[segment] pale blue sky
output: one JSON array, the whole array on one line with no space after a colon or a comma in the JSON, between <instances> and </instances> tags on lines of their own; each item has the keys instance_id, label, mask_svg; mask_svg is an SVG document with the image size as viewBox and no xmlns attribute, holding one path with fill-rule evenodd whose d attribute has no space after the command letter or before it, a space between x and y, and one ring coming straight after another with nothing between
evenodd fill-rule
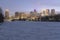
<instances>
[{"instance_id":1,"label":"pale blue sky","mask_svg":"<svg viewBox=\"0 0 60 40\"><path fill-rule=\"evenodd\" d=\"M39 11L42 9L46 9L47 8L52 9L53 8L57 10L55 11L60 11L60 0L0 0L0 8L1 6L4 11L6 8L10 10L10 14L12 14L16 11L20 11L18 12L23 11L33 11L35 8L38 12Z\"/></svg>"}]
</instances>

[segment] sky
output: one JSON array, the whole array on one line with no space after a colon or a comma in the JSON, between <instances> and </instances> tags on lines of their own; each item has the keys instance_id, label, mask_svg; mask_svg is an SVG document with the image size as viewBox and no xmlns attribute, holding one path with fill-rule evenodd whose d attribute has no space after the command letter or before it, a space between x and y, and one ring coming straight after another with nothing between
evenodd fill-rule
<instances>
[{"instance_id":1,"label":"sky","mask_svg":"<svg viewBox=\"0 0 60 40\"><path fill-rule=\"evenodd\" d=\"M60 11L60 0L0 0L0 6L3 10L4 11L7 9L9 9L11 15L15 13L17 11L22 12L20 11L25 12L25 11L28 12L33 11L35 8L39 13L41 9L53 9L53 8L57 10L55 11Z\"/></svg>"}]
</instances>

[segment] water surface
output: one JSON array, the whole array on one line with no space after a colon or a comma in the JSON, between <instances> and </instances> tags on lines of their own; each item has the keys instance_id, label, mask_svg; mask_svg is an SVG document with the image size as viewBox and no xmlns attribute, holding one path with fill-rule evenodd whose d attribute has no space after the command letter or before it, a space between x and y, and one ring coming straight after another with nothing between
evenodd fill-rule
<instances>
[{"instance_id":1,"label":"water surface","mask_svg":"<svg viewBox=\"0 0 60 40\"><path fill-rule=\"evenodd\" d=\"M4 23L0 25L0 40L60 40L60 22L36 22L30 21L32 22L26 21L16 21L14 22L4 22Z\"/></svg>"}]
</instances>

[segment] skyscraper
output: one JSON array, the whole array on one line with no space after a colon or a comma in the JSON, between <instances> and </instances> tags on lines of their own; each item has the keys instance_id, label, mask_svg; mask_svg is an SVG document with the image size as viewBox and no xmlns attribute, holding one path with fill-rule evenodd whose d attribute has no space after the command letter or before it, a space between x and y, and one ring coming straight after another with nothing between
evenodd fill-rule
<instances>
[{"instance_id":1,"label":"skyscraper","mask_svg":"<svg viewBox=\"0 0 60 40\"><path fill-rule=\"evenodd\" d=\"M37 12L35 8L34 11L34 15L37 16Z\"/></svg>"},{"instance_id":2,"label":"skyscraper","mask_svg":"<svg viewBox=\"0 0 60 40\"><path fill-rule=\"evenodd\" d=\"M7 8L5 11L5 19L9 19L9 10Z\"/></svg>"},{"instance_id":3,"label":"skyscraper","mask_svg":"<svg viewBox=\"0 0 60 40\"><path fill-rule=\"evenodd\" d=\"M35 8L34 11L35 12L37 12Z\"/></svg>"},{"instance_id":4,"label":"skyscraper","mask_svg":"<svg viewBox=\"0 0 60 40\"><path fill-rule=\"evenodd\" d=\"M51 9L51 14L52 16L55 15L55 9Z\"/></svg>"},{"instance_id":5,"label":"skyscraper","mask_svg":"<svg viewBox=\"0 0 60 40\"><path fill-rule=\"evenodd\" d=\"M15 18L19 17L19 12L15 12Z\"/></svg>"},{"instance_id":6,"label":"skyscraper","mask_svg":"<svg viewBox=\"0 0 60 40\"><path fill-rule=\"evenodd\" d=\"M40 16L45 16L45 9L42 9L40 12Z\"/></svg>"},{"instance_id":7,"label":"skyscraper","mask_svg":"<svg viewBox=\"0 0 60 40\"><path fill-rule=\"evenodd\" d=\"M45 16L49 16L50 12L49 8L48 10L47 8L45 11Z\"/></svg>"}]
</instances>

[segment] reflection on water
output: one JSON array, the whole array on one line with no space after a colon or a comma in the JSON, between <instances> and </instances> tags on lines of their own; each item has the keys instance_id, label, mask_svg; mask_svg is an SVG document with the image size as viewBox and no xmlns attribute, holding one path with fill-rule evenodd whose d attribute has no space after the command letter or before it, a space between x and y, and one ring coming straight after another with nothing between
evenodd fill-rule
<instances>
[{"instance_id":1,"label":"reflection on water","mask_svg":"<svg viewBox=\"0 0 60 40\"><path fill-rule=\"evenodd\" d=\"M20 21L16 22L18 21L14 22L4 22L4 23L0 25L0 40L60 40L60 23L58 22L30 22L22 21L24 22Z\"/></svg>"}]
</instances>

